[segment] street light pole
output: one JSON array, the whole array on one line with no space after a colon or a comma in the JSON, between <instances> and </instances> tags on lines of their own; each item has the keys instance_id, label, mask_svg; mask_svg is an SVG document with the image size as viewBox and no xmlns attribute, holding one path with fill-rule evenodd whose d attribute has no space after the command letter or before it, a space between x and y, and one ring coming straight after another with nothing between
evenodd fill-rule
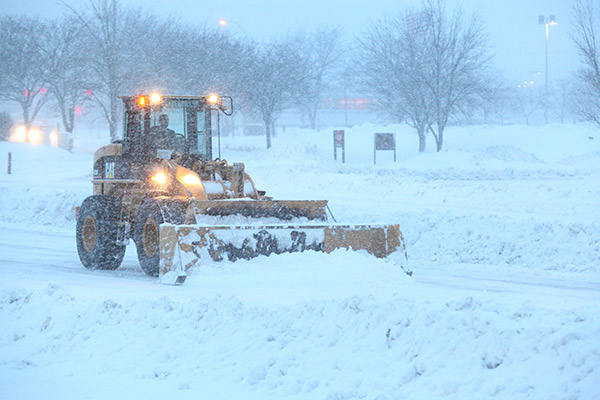
<instances>
[{"instance_id":1,"label":"street light pole","mask_svg":"<svg viewBox=\"0 0 600 400\"><path fill-rule=\"evenodd\" d=\"M540 15L538 21L539 19L539 24L545 24L545 39L546 37L545 44L545 95L546 101L548 94L548 53L549 31L549 26L553 25L557 25L557 23L554 15L547 16ZM547 100L546 102L544 115L545 117L545 121L547 124L547 111L548 109L547 104Z\"/></svg>"},{"instance_id":2,"label":"street light pole","mask_svg":"<svg viewBox=\"0 0 600 400\"><path fill-rule=\"evenodd\" d=\"M238 23L234 21L228 20L223 18L218 21L220 27L226 28L228 25L232 24L236 26L242 33L247 39L248 37L248 36L244 28Z\"/></svg>"},{"instance_id":3,"label":"street light pole","mask_svg":"<svg viewBox=\"0 0 600 400\"><path fill-rule=\"evenodd\" d=\"M547 16L539 15L539 24L545 24L545 36L546 40L545 59L545 82L546 90L547 92L548 78L548 52L549 30L549 26L557 25L556 19L554 15Z\"/></svg>"}]
</instances>

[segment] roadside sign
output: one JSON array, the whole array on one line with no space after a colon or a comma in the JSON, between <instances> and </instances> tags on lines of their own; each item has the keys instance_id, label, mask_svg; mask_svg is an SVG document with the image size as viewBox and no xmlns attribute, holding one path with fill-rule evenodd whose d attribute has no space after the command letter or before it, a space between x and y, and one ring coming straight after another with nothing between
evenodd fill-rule
<instances>
[{"instance_id":1,"label":"roadside sign","mask_svg":"<svg viewBox=\"0 0 600 400\"><path fill-rule=\"evenodd\" d=\"M337 160L337 149L340 148L342 149L342 163L345 163L345 134L344 130L334 130L333 132L334 150L334 160Z\"/></svg>"},{"instance_id":2,"label":"roadside sign","mask_svg":"<svg viewBox=\"0 0 600 400\"><path fill-rule=\"evenodd\" d=\"M374 133L374 164L376 164L376 152L379 151L390 151L390 150L394 152L394 162L396 162L396 146L395 133Z\"/></svg>"}]
</instances>

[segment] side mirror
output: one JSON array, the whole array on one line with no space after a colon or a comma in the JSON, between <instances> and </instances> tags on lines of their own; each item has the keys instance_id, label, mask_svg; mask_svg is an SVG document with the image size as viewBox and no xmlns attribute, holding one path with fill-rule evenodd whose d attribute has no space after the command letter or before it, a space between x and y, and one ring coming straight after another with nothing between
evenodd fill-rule
<instances>
[{"instance_id":1,"label":"side mirror","mask_svg":"<svg viewBox=\"0 0 600 400\"><path fill-rule=\"evenodd\" d=\"M231 96L225 96L221 97L221 102L219 106L219 108L225 115L230 116L233 114L233 100Z\"/></svg>"},{"instance_id":2,"label":"side mirror","mask_svg":"<svg viewBox=\"0 0 600 400\"><path fill-rule=\"evenodd\" d=\"M216 94L212 94L208 96L207 95L206 99L212 110L219 110L223 112L226 116L231 116L233 112L233 101L231 96L219 96Z\"/></svg>"}]
</instances>

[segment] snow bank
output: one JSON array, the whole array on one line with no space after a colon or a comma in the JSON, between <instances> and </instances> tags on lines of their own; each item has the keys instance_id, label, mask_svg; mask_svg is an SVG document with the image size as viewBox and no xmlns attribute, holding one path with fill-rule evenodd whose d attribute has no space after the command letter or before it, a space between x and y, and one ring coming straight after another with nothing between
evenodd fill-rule
<instances>
[{"instance_id":1,"label":"snow bank","mask_svg":"<svg viewBox=\"0 0 600 400\"><path fill-rule=\"evenodd\" d=\"M561 310L519 302L509 305L486 296L403 294L403 288L411 283L406 281L392 298L385 300L363 295L337 300L307 301L284 305L243 302L234 297L198 298L183 302L170 299L114 301L87 301L74 297L60 284L51 284L43 291L13 291L0 293L0 323L5 327L0 334L1 363L4 371L34 370L40 380L50 373L59 377L52 387L11 389L11 393L44 394L44 398L78 398L73 395L57 396L64 384L100 374L106 381L127 375L130 384L141 386L158 381L171 392L171 398L187 398L188 393L219 398L229 390L239 391L246 398L314 398L337 399L370 398L388 399L401 398L593 399L597 395L600 379L600 344L596 339L600 334L600 308L596 306ZM107 387L78 393L83 398L97 399L119 396L119 389ZM0 381L5 389L13 373L8 373Z\"/></svg>"},{"instance_id":2,"label":"snow bank","mask_svg":"<svg viewBox=\"0 0 600 400\"><path fill-rule=\"evenodd\" d=\"M410 265L413 270L418 269L419 260L424 260L451 263L464 263L485 265L500 265L513 270L523 268L545 270L584 271L595 273L600 272L600 227L596 219L589 222L567 222L540 220L534 217L512 218L493 214L488 216L475 215L459 216L448 213L435 213L431 212L418 215L405 215L403 229L409 235L407 245L410 251L411 260L416 260Z\"/></svg>"},{"instance_id":3,"label":"snow bank","mask_svg":"<svg viewBox=\"0 0 600 400\"><path fill-rule=\"evenodd\" d=\"M74 226L75 218L75 207L80 205L84 198L91 194L91 177L92 159L90 154L77 152L71 153L54 147L24 143L0 142L0 164L2 168L0 172L0 188L2 197L0 211L0 221L16 223L22 222L39 225L68 226ZM8 152L12 153L12 175L7 174L7 164Z\"/></svg>"}]
</instances>

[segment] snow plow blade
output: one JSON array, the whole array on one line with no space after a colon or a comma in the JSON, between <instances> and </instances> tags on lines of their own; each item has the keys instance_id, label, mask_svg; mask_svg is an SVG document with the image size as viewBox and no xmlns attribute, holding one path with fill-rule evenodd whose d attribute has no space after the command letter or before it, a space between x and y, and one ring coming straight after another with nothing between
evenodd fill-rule
<instances>
[{"instance_id":1,"label":"snow plow blade","mask_svg":"<svg viewBox=\"0 0 600 400\"><path fill-rule=\"evenodd\" d=\"M185 280L187 270L195 265L201 265L207 261L249 259L263 255L299 252L310 250L328 253L340 248L366 251L379 258L383 258L397 251L405 252L405 246L399 225L282 225L259 226L251 225L229 226L208 226L163 224L160 228L160 263L159 274L161 282L167 284L182 284Z\"/></svg>"}]
</instances>

